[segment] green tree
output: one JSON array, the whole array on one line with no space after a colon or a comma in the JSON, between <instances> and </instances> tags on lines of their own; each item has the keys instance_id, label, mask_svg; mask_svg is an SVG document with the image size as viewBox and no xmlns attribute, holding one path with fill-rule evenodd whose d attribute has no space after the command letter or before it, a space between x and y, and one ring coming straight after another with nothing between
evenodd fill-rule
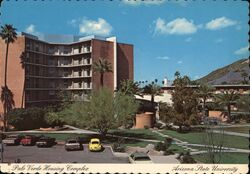
<instances>
[{"instance_id":1,"label":"green tree","mask_svg":"<svg viewBox=\"0 0 250 174\"><path fill-rule=\"evenodd\" d=\"M133 126L135 118L136 113L139 106L139 103L137 103L133 95L127 95L121 92L117 92L114 98L114 99L115 119L116 117L117 126L124 126L125 128L129 128Z\"/></svg>"},{"instance_id":2,"label":"green tree","mask_svg":"<svg viewBox=\"0 0 250 174\"><path fill-rule=\"evenodd\" d=\"M234 90L227 90L225 91L221 94L217 94L215 99L218 104L221 105L225 106L227 109L228 118L229 120L227 121L232 121L231 112L231 106L236 103L239 98L239 94Z\"/></svg>"},{"instance_id":3,"label":"green tree","mask_svg":"<svg viewBox=\"0 0 250 174\"><path fill-rule=\"evenodd\" d=\"M160 121L161 119L164 123L168 124L172 123L173 119L172 117L173 117L175 113L173 109L174 108L170 106L166 103L160 103L159 106L159 113Z\"/></svg>"},{"instance_id":4,"label":"green tree","mask_svg":"<svg viewBox=\"0 0 250 174\"><path fill-rule=\"evenodd\" d=\"M213 91L215 90L214 87L211 86L211 85L204 83L202 83L199 87L197 94L198 94L198 97L202 99L203 105L203 116L205 116L206 103L209 98L210 100L213 96Z\"/></svg>"},{"instance_id":5,"label":"green tree","mask_svg":"<svg viewBox=\"0 0 250 174\"><path fill-rule=\"evenodd\" d=\"M15 28L11 25L7 24L3 26L1 26L0 37L5 41L6 45L6 50L5 63L4 80L4 86L2 88L2 94L0 94L6 97L4 98L8 97L5 95L7 94L6 91L10 91L7 86L7 70L8 60L9 44L14 42L15 41L17 37L16 28ZM4 122L4 132L6 129L7 125L6 116L8 111L7 110L7 105L8 105L5 100L2 100L3 104L4 116L3 114ZM9 95L8 99L10 97Z\"/></svg>"},{"instance_id":6,"label":"green tree","mask_svg":"<svg viewBox=\"0 0 250 174\"><path fill-rule=\"evenodd\" d=\"M15 129L19 130L23 130L36 129L42 127L47 126L47 124L44 117L45 117L45 115L46 111L43 109L35 107L31 108L24 109L22 108L18 108L11 110L8 114L8 120L9 124L15 127Z\"/></svg>"},{"instance_id":7,"label":"green tree","mask_svg":"<svg viewBox=\"0 0 250 174\"><path fill-rule=\"evenodd\" d=\"M94 62L93 66L93 70L96 72L100 73L100 82L102 88L104 85L104 74L108 72L112 72L112 67L110 63L109 64L108 60L104 59L99 59L99 61L98 62Z\"/></svg>"},{"instance_id":8,"label":"green tree","mask_svg":"<svg viewBox=\"0 0 250 174\"><path fill-rule=\"evenodd\" d=\"M174 114L172 118L173 123L179 126L179 131L182 132L182 128L183 126L190 127L191 124L196 124L199 120L199 118L197 114L197 107L198 103L197 100L197 96L193 88L188 87L189 84L190 86L190 79L186 76L181 77L180 75L175 77L177 78L174 80L174 84L175 88L173 94L172 93L173 108L173 112Z\"/></svg>"},{"instance_id":9,"label":"green tree","mask_svg":"<svg viewBox=\"0 0 250 174\"><path fill-rule=\"evenodd\" d=\"M245 112L250 112L250 99L249 95L241 95L239 99L238 101L237 99L237 105L239 110Z\"/></svg>"},{"instance_id":10,"label":"green tree","mask_svg":"<svg viewBox=\"0 0 250 174\"><path fill-rule=\"evenodd\" d=\"M105 88L101 89L93 92L91 96L89 101L83 102L75 102L70 105L66 107L61 111L55 114L59 115L50 114L48 119L52 121L58 120L65 123L79 127L89 128L93 128L97 129L101 134L105 136L109 129L120 127L118 126L130 127L133 122L134 116L137 110L138 106L136 102L134 97L129 95L125 95L121 92L117 92L114 96L113 92Z\"/></svg>"}]
</instances>

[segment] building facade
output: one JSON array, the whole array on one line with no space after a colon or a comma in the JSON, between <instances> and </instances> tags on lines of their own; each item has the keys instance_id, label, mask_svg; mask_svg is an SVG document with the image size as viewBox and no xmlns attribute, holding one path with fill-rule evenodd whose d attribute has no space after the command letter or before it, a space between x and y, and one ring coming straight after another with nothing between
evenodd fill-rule
<instances>
[{"instance_id":1,"label":"building facade","mask_svg":"<svg viewBox=\"0 0 250 174\"><path fill-rule=\"evenodd\" d=\"M122 80L129 79L133 80L133 45L129 44L118 43L115 37L107 38L98 38L95 36L84 37L75 39L68 42L63 42L59 43L44 41L35 36L23 33L18 37L16 41L9 46L7 80L7 84L14 95L15 107L18 108L22 106L27 107L37 106L40 107L49 105L60 101L58 94L63 91L70 95L73 100L85 100L88 94L93 90L100 88L100 74L93 71L93 63L98 61L100 59L107 59L112 67L112 72L106 73L104 75L104 86L112 90L116 90ZM6 49L6 45L4 41L0 39L0 85L3 86L4 80L4 70ZM4 111L1 104L0 108L0 112Z\"/></svg>"}]
</instances>

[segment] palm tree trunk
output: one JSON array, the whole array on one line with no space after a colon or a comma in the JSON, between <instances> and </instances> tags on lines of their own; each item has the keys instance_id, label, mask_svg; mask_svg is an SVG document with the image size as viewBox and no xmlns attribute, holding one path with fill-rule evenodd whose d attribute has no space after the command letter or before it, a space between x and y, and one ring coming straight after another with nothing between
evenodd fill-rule
<instances>
[{"instance_id":1,"label":"palm tree trunk","mask_svg":"<svg viewBox=\"0 0 250 174\"><path fill-rule=\"evenodd\" d=\"M206 116L206 110L205 112L206 106L205 108L206 104L206 98L203 98L203 116Z\"/></svg>"},{"instance_id":2,"label":"palm tree trunk","mask_svg":"<svg viewBox=\"0 0 250 174\"><path fill-rule=\"evenodd\" d=\"M104 74L102 72L100 75L100 79L101 87L105 86L104 85L104 76L103 78Z\"/></svg>"},{"instance_id":3,"label":"palm tree trunk","mask_svg":"<svg viewBox=\"0 0 250 174\"><path fill-rule=\"evenodd\" d=\"M9 44L7 41L6 47L6 51L5 64L5 73L4 86L5 88L7 85L7 71L8 57L8 52Z\"/></svg>"},{"instance_id":4,"label":"palm tree trunk","mask_svg":"<svg viewBox=\"0 0 250 174\"><path fill-rule=\"evenodd\" d=\"M228 117L229 121L232 121L231 116L231 105L229 103L227 107L228 111Z\"/></svg>"},{"instance_id":5,"label":"palm tree trunk","mask_svg":"<svg viewBox=\"0 0 250 174\"><path fill-rule=\"evenodd\" d=\"M6 47L6 52L5 63L5 67L4 82L4 88L7 88L7 72L8 58L8 54L9 42L7 42ZM4 124L3 131L6 131L7 125L7 117L6 119L7 115L7 106L5 102L7 101L4 101L3 104L3 111L4 109L3 118L3 122Z\"/></svg>"},{"instance_id":6,"label":"palm tree trunk","mask_svg":"<svg viewBox=\"0 0 250 174\"><path fill-rule=\"evenodd\" d=\"M24 99L25 95L25 85L26 87L25 82L26 81L24 77L24 81L23 88L22 95L21 108L24 108L24 103L25 97Z\"/></svg>"}]
</instances>

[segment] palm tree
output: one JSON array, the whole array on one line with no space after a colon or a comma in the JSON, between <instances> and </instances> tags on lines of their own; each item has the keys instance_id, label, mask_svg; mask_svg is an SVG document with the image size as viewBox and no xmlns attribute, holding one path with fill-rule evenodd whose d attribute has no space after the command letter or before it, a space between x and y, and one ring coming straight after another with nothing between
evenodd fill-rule
<instances>
[{"instance_id":1,"label":"palm tree","mask_svg":"<svg viewBox=\"0 0 250 174\"><path fill-rule=\"evenodd\" d=\"M212 86L205 83L202 83L199 88L198 91L198 97L200 97L202 99L203 103L203 114L205 117L205 111L207 98L208 99L210 98L213 97L214 86L213 88Z\"/></svg>"},{"instance_id":2,"label":"palm tree","mask_svg":"<svg viewBox=\"0 0 250 174\"><path fill-rule=\"evenodd\" d=\"M9 45L10 43L14 43L17 38L16 28L15 28L11 25L7 24L1 27L0 35L3 40L4 40L6 44L6 48L5 65L4 83L4 86L2 87L1 100L3 102L4 118L4 132L6 129L6 118L8 110L11 108L11 103L9 103L8 98L9 100L11 96L13 101L13 95L12 93L7 86L7 73L8 57Z\"/></svg>"},{"instance_id":3,"label":"palm tree","mask_svg":"<svg viewBox=\"0 0 250 174\"><path fill-rule=\"evenodd\" d=\"M119 91L121 91L123 94L128 95L140 95L140 97L142 92L141 90L138 83L136 82L131 81L133 80L125 80L121 82L121 85Z\"/></svg>"},{"instance_id":4,"label":"palm tree","mask_svg":"<svg viewBox=\"0 0 250 174\"><path fill-rule=\"evenodd\" d=\"M236 91L232 90L227 90L225 91L221 94L216 95L215 98L216 96L216 101L219 102L217 103L227 107L228 118L230 122L232 120L231 115L231 105L233 104L240 98L238 93Z\"/></svg>"},{"instance_id":5,"label":"palm tree","mask_svg":"<svg viewBox=\"0 0 250 174\"><path fill-rule=\"evenodd\" d=\"M178 71L176 71L174 75L176 77L174 78L179 78L180 76L180 72Z\"/></svg>"},{"instance_id":6,"label":"palm tree","mask_svg":"<svg viewBox=\"0 0 250 174\"><path fill-rule=\"evenodd\" d=\"M94 63L93 66L93 70L96 72L100 73L100 82L102 88L104 85L104 73L108 72L112 72L112 68L110 63L105 59L99 59L99 61Z\"/></svg>"},{"instance_id":7,"label":"palm tree","mask_svg":"<svg viewBox=\"0 0 250 174\"><path fill-rule=\"evenodd\" d=\"M7 24L3 26L1 26L1 30L0 34L1 38L5 41L6 45L6 51L5 64L5 68L4 85L6 88L7 84L7 67L8 57L9 45L10 43L14 43L17 38L16 28L15 28L11 25Z\"/></svg>"},{"instance_id":8,"label":"palm tree","mask_svg":"<svg viewBox=\"0 0 250 174\"><path fill-rule=\"evenodd\" d=\"M151 96L151 107L153 111L154 114L153 123L157 122L156 121L156 115L155 117L156 112L156 108L154 106L154 100L155 96L160 95L161 95L160 90L161 90L160 86L156 85L158 84L151 83L151 84L146 85L143 90L143 94L147 94Z\"/></svg>"},{"instance_id":9,"label":"palm tree","mask_svg":"<svg viewBox=\"0 0 250 174\"><path fill-rule=\"evenodd\" d=\"M24 52L23 51L20 57L20 61L22 68L23 70L24 68L24 72L25 74L25 69L26 63L25 65L26 61L26 53ZM24 108L24 99L25 93L26 81L24 78L23 90L22 95L22 99L21 108Z\"/></svg>"},{"instance_id":10,"label":"palm tree","mask_svg":"<svg viewBox=\"0 0 250 174\"><path fill-rule=\"evenodd\" d=\"M143 90L143 93L146 94L150 95L151 97L151 104L152 108L154 104L154 100L155 96L160 95L161 95L160 90L161 90L160 86L159 86L155 84L149 84L145 86Z\"/></svg>"},{"instance_id":11,"label":"palm tree","mask_svg":"<svg viewBox=\"0 0 250 174\"><path fill-rule=\"evenodd\" d=\"M11 90L6 86L3 87L2 85L1 98L1 102L3 103L4 111L5 111L4 114L5 114L4 117L4 131L6 130L7 124L7 113L11 110L12 110L15 104L14 101L13 96L14 98L14 96Z\"/></svg>"}]
</instances>

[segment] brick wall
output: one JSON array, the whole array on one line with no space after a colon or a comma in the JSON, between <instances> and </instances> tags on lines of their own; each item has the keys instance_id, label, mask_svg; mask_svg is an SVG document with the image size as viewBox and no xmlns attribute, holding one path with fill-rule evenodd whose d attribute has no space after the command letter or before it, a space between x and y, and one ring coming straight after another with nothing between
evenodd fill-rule
<instances>
[{"instance_id":1,"label":"brick wall","mask_svg":"<svg viewBox=\"0 0 250 174\"><path fill-rule=\"evenodd\" d=\"M25 38L23 37L18 37L14 44L10 44L9 46L8 61L7 80L7 84L9 88L13 93L14 95L15 107L21 107L23 90L24 85L24 71L22 68L20 61L20 57L22 53L24 50L25 42ZM0 40L0 86L4 86L4 70L5 62L6 46L5 42L1 39ZM3 111L2 102L0 105L0 113L4 112Z\"/></svg>"},{"instance_id":2,"label":"brick wall","mask_svg":"<svg viewBox=\"0 0 250 174\"><path fill-rule=\"evenodd\" d=\"M114 55L113 46L113 42L104 41L92 39L92 63L97 62L100 58L107 59L110 64L111 62L112 70L114 70L114 58L113 60ZM104 74L104 86L110 88L110 89L114 89L114 83L113 72L109 72ZM94 72L94 70L92 74L92 79L93 85L92 87L94 90L99 88L101 86L100 81L100 75L98 72Z\"/></svg>"},{"instance_id":3,"label":"brick wall","mask_svg":"<svg viewBox=\"0 0 250 174\"><path fill-rule=\"evenodd\" d=\"M128 79L133 80L134 78L134 70L133 53L133 45L123 44L118 43L117 46L117 81L119 85L122 80L124 80Z\"/></svg>"}]
</instances>

